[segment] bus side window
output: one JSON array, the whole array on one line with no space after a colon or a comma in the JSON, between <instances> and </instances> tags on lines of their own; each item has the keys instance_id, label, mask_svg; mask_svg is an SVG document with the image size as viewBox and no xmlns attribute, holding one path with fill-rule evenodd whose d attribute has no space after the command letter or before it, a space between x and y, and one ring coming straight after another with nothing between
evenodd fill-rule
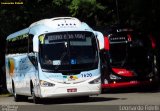
<instances>
[{"instance_id":1,"label":"bus side window","mask_svg":"<svg viewBox=\"0 0 160 111\"><path fill-rule=\"evenodd\" d=\"M29 55L31 54L28 55L29 59L33 65L34 65L36 69L38 68L38 64L37 59L34 55Z\"/></svg>"},{"instance_id":2,"label":"bus side window","mask_svg":"<svg viewBox=\"0 0 160 111\"><path fill-rule=\"evenodd\" d=\"M9 54L9 41L7 40L6 42L5 53L8 54Z\"/></svg>"},{"instance_id":3,"label":"bus side window","mask_svg":"<svg viewBox=\"0 0 160 111\"><path fill-rule=\"evenodd\" d=\"M14 45L13 47L13 42L11 40L7 40L6 53L7 54L13 54L15 49Z\"/></svg>"},{"instance_id":4,"label":"bus side window","mask_svg":"<svg viewBox=\"0 0 160 111\"><path fill-rule=\"evenodd\" d=\"M29 34L28 41L28 53L34 52L33 51L33 36L35 35Z\"/></svg>"}]
</instances>

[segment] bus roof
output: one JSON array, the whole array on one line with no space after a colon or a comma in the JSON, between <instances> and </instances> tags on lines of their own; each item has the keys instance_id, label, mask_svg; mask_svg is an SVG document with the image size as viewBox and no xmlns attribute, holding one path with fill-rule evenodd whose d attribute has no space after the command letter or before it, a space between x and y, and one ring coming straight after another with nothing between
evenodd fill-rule
<instances>
[{"instance_id":1,"label":"bus roof","mask_svg":"<svg viewBox=\"0 0 160 111\"><path fill-rule=\"evenodd\" d=\"M40 20L31 24L30 27L32 27L36 25L45 24L49 22L53 22L57 23L57 21L60 25L59 21L60 21L64 20L62 21L66 20L64 21L68 20L72 20L72 21L81 23L77 18L71 17L54 17L56 18L44 19Z\"/></svg>"},{"instance_id":2,"label":"bus roof","mask_svg":"<svg viewBox=\"0 0 160 111\"><path fill-rule=\"evenodd\" d=\"M54 17L56 18L44 19L43 19L39 21L32 23L29 27L14 33L9 35L7 38L8 39L14 38L14 37L28 33L35 35L35 34L39 34L52 32L61 31L65 31L80 30L88 30L92 31L92 30L86 23L82 22L76 18L72 17Z\"/></svg>"},{"instance_id":3,"label":"bus roof","mask_svg":"<svg viewBox=\"0 0 160 111\"><path fill-rule=\"evenodd\" d=\"M25 28L25 29L19 31L9 35L7 38L7 40L15 37L21 35L25 34L29 32L29 28Z\"/></svg>"}]
</instances>

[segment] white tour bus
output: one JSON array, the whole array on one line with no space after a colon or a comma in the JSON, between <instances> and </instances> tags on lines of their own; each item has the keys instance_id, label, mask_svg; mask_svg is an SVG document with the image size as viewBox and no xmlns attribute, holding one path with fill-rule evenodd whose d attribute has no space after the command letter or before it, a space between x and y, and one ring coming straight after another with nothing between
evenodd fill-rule
<instances>
[{"instance_id":1,"label":"white tour bus","mask_svg":"<svg viewBox=\"0 0 160 111\"><path fill-rule=\"evenodd\" d=\"M6 57L5 55L6 70L7 88L10 93L13 93L15 101L19 101L23 99L27 99L29 96L33 96L33 102L36 103L38 102L40 98L46 98L69 97L81 97L85 99L92 95L96 95L100 94L101 90L101 75L100 66L99 47L104 48L103 44L98 44L98 40L103 40L103 36L102 33L92 30L86 23L82 22L75 18L71 17L59 17L55 18L41 20L32 24L27 28L14 33L8 36L6 40Z\"/></svg>"}]
</instances>

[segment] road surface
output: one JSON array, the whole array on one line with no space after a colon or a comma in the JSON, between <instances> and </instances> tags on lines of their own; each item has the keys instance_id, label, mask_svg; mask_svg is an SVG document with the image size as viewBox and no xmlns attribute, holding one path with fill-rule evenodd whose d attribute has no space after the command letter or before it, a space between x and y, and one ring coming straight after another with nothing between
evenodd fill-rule
<instances>
[{"instance_id":1,"label":"road surface","mask_svg":"<svg viewBox=\"0 0 160 111\"><path fill-rule=\"evenodd\" d=\"M0 104L1 106L0 111L6 111L5 108L10 108L13 110L13 106L15 110L13 111L32 111L30 110L37 111L43 111L47 110L58 111L68 111L66 110L73 111L91 111L89 110L96 111L106 111L106 109L109 109L109 111L129 111L135 108L136 110L137 111L160 111L160 91L155 91L153 92L123 92L117 93L119 92L100 94L102 95L96 96L91 96L89 100L90 101L82 101L78 100L75 98L69 98L49 99L43 99L40 104L36 104L32 103L32 99L31 97L26 101L18 102L14 102L13 98L11 95L10 97L2 96L0 98ZM12 110L7 110L10 111Z\"/></svg>"}]
</instances>

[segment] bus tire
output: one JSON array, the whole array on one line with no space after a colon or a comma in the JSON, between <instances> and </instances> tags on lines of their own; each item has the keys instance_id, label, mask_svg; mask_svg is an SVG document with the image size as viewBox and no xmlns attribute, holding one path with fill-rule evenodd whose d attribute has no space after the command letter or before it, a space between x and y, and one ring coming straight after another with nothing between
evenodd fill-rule
<instances>
[{"instance_id":1,"label":"bus tire","mask_svg":"<svg viewBox=\"0 0 160 111\"><path fill-rule=\"evenodd\" d=\"M159 67L157 61L157 56L155 55L153 55L153 60L152 73L154 74L153 83L149 86L150 87L146 89L154 91L158 90L159 86L160 86L159 83L160 78L159 75Z\"/></svg>"},{"instance_id":2,"label":"bus tire","mask_svg":"<svg viewBox=\"0 0 160 111\"><path fill-rule=\"evenodd\" d=\"M33 103L38 104L40 102L40 98L36 97L35 92L33 86L32 89L32 93L31 91L33 99Z\"/></svg>"},{"instance_id":3,"label":"bus tire","mask_svg":"<svg viewBox=\"0 0 160 111\"><path fill-rule=\"evenodd\" d=\"M14 100L15 102L19 102L21 100L20 95L17 95L15 91L13 94L14 96Z\"/></svg>"},{"instance_id":4,"label":"bus tire","mask_svg":"<svg viewBox=\"0 0 160 111\"><path fill-rule=\"evenodd\" d=\"M13 91L14 100L15 102L19 102L21 99L20 95L19 95L16 93L14 83L12 83Z\"/></svg>"},{"instance_id":5,"label":"bus tire","mask_svg":"<svg viewBox=\"0 0 160 111\"><path fill-rule=\"evenodd\" d=\"M154 55L153 60L153 73L155 76L155 80L157 83L160 79L159 74L159 67L157 63L157 57L158 56Z\"/></svg>"}]
</instances>

